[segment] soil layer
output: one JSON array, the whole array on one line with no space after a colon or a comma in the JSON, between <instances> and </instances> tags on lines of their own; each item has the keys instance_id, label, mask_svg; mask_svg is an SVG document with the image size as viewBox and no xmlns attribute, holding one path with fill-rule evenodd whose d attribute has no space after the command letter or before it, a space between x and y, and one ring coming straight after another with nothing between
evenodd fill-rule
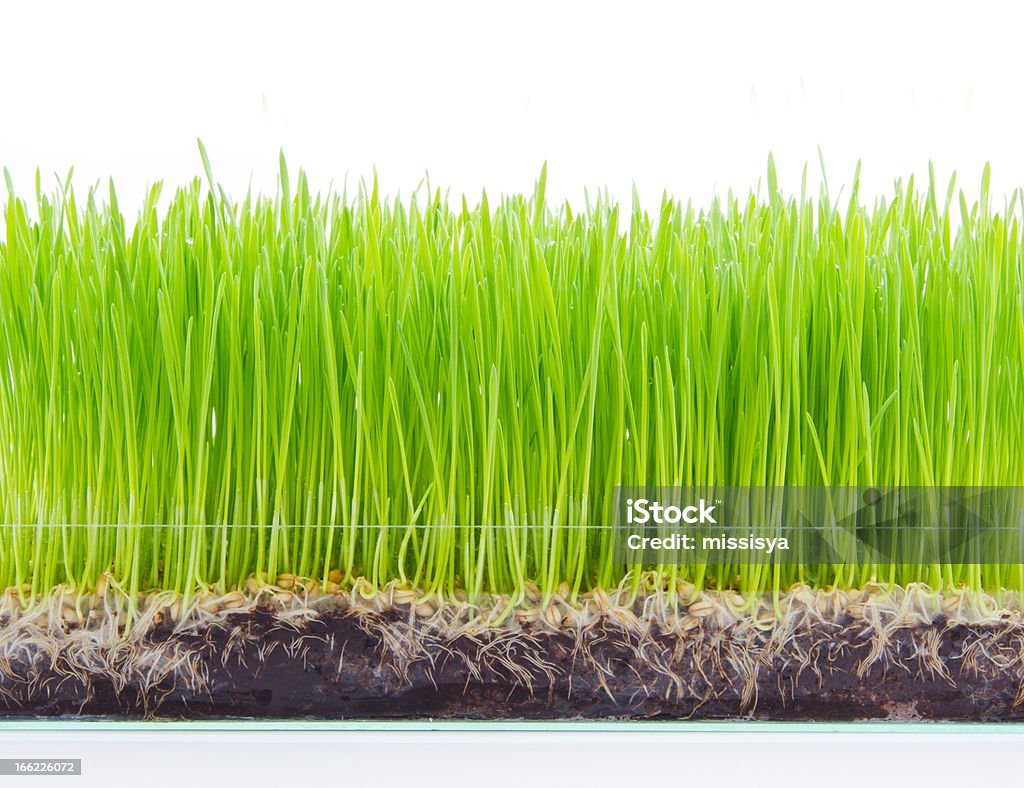
<instances>
[{"instance_id":1,"label":"soil layer","mask_svg":"<svg viewBox=\"0 0 1024 788\"><path fill-rule=\"evenodd\" d=\"M942 621L884 632L849 620L831 628L802 627L779 638L751 627L739 632L702 625L686 632L626 627L607 619L574 630L537 626L443 636L398 613L360 614L325 612L295 622L262 609L226 615L221 621L183 632L163 624L122 654L107 654L102 661L77 659L73 644L56 651L28 641L7 650L0 665L0 716L196 719L677 719L856 720L860 719L1023 720L1021 660L1023 640L1020 625L972 625ZM143 666L165 664L158 672Z\"/></svg>"}]
</instances>

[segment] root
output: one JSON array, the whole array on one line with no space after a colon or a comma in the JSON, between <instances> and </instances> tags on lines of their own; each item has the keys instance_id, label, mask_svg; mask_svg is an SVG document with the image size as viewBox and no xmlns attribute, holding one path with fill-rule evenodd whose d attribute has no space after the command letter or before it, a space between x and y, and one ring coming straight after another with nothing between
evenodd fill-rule
<instances>
[{"instance_id":1,"label":"root","mask_svg":"<svg viewBox=\"0 0 1024 788\"><path fill-rule=\"evenodd\" d=\"M346 591L324 591L295 579L288 587L264 586L196 597L185 609L179 596L162 591L131 600L111 582L101 594L78 596L63 588L23 609L16 594L5 593L0 611L0 714L44 710L50 699L74 697L84 711L102 694L145 717L159 716L165 707L200 709L213 702L226 675L256 676L292 664L342 688L355 675L370 676L379 697L400 697L411 688L430 686L439 697L499 687L507 704L551 702L556 696L604 705L626 716L701 714L724 704L740 715L757 716L765 694L782 707L800 703L841 679L853 697L899 675L922 686L973 687L996 675L1013 681L1012 708L1024 708L1024 612L964 593L942 595L922 586L822 591L796 585L777 599L745 599L732 592L674 593L657 590L633 596L627 584L610 591L596 590L573 600L566 591L513 610L504 596L470 601L431 598L391 585L377 591L358 583ZM373 644L372 663L328 624L342 618ZM902 705L892 713L916 714Z\"/></svg>"}]
</instances>

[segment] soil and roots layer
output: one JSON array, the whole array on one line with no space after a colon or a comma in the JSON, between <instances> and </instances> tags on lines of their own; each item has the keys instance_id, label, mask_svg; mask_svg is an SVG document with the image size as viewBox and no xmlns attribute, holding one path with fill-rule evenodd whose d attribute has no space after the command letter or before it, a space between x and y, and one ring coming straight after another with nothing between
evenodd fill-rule
<instances>
[{"instance_id":1,"label":"soil and roots layer","mask_svg":"<svg viewBox=\"0 0 1024 788\"><path fill-rule=\"evenodd\" d=\"M456 599L441 605L393 585L373 593L363 582L349 592L323 592L317 583L285 580L283 585L201 598L187 611L174 594L146 595L139 616L129 623L113 602L114 590L79 600L57 592L46 607L20 614L8 603L0 636L0 708L6 716L61 715L188 719L260 718L381 719L751 719L1024 720L1024 614L992 597L966 592L942 595L922 586L818 591L799 583L773 599L745 599L734 592L697 592L689 585L673 597L663 589L592 591L571 602L564 588L543 605L538 593L514 610L503 597L473 605Z\"/></svg>"},{"instance_id":2,"label":"soil and roots layer","mask_svg":"<svg viewBox=\"0 0 1024 788\"><path fill-rule=\"evenodd\" d=\"M548 201L543 170L531 195L458 200L424 185L400 200L381 197L376 182L318 195L282 163L277 194L235 202L217 184L200 145L205 175L167 198L156 185L132 219L123 214L113 187L76 194L67 176L25 201L8 180L0 239L0 716L156 719L853 719L1024 720L1024 566L1008 531L986 534L984 561L961 552L878 556L865 561L724 555L692 561L625 559L616 543L617 493L623 486L777 488L1024 486L1024 210L1019 192L994 205L986 169L977 199L949 185L898 180L891 195L865 203L856 176L844 194L782 195L773 164L756 194L712 198L703 209L667 198L651 212L594 194L577 206Z\"/></svg>"}]
</instances>

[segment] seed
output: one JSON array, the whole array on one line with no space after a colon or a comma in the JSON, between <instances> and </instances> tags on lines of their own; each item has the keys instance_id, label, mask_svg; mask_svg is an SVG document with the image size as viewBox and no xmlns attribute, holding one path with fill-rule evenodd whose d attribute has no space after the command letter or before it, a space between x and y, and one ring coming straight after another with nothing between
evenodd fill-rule
<instances>
[{"instance_id":1,"label":"seed","mask_svg":"<svg viewBox=\"0 0 1024 788\"><path fill-rule=\"evenodd\" d=\"M745 606L746 602L745 598L741 594L733 592L734 593L729 594L728 599L729 603L734 607L739 608Z\"/></svg>"},{"instance_id":2,"label":"seed","mask_svg":"<svg viewBox=\"0 0 1024 788\"><path fill-rule=\"evenodd\" d=\"M415 609L416 616L422 618L429 618L434 615L436 611L433 605L428 600L417 605Z\"/></svg>"},{"instance_id":3,"label":"seed","mask_svg":"<svg viewBox=\"0 0 1024 788\"><path fill-rule=\"evenodd\" d=\"M685 615L679 622L679 628L681 632L685 632L690 631L696 628L700 625L700 619L691 615Z\"/></svg>"},{"instance_id":4,"label":"seed","mask_svg":"<svg viewBox=\"0 0 1024 788\"><path fill-rule=\"evenodd\" d=\"M225 609L236 609L243 606L245 604L246 600L245 596L239 591L233 591L221 598L221 603Z\"/></svg>"},{"instance_id":5,"label":"seed","mask_svg":"<svg viewBox=\"0 0 1024 788\"><path fill-rule=\"evenodd\" d=\"M535 603L539 601L541 596L538 586L532 581L526 581L524 584L524 590L526 598L531 602Z\"/></svg>"},{"instance_id":6,"label":"seed","mask_svg":"<svg viewBox=\"0 0 1024 788\"><path fill-rule=\"evenodd\" d=\"M295 585L295 576L289 573L282 573L277 575L277 586L285 590L293 588Z\"/></svg>"},{"instance_id":7,"label":"seed","mask_svg":"<svg viewBox=\"0 0 1024 788\"><path fill-rule=\"evenodd\" d=\"M814 593L808 587L804 586L796 592L795 597L800 603L807 607L811 607L815 606L816 598Z\"/></svg>"},{"instance_id":8,"label":"seed","mask_svg":"<svg viewBox=\"0 0 1024 788\"><path fill-rule=\"evenodd\" d=\"M641 629L640 622L636 615L629 609L621 607L616 607L612 609L612 614L622 627L629 629Z\"/></svg>"},{"instance_id":9,"label":"seed","mask_svg":"<svg viewBox=\"0 0 1024 788\"><path fill-rule=\"evenodd\" d=\"M215 598L207 598L198 603L199 608L205 612L213 614L218 613L221 608L220 602Z\"/></svg>"},{"instance_id":10,"label":"seed","mask_svg":"<svg viewBox=\"0 0 1024 788\"><path fill-rule=\"evenodd\" d=\"M339 569L333 569L328 573L327 580L332 583L339 584L343 582L344 577L343 572Z\"/></svg>"},{"instance_id":11,"label":"seed","mask_svg":"<svg viewBox=\"0 0 1024 788\"><path fill-rule=\"evenodd\" d=\"M548 625L554 628L558 628L560 625L562 620L562 616L556 604L550 604L544 612L544 619Z\"/></svg>"},{"instance_id":12,"label":"seed","mask_svg":"<svg viewBox=\"0 0 1024 788\"><path fill-rule=\"evenodd\" d=\"M605 590L601 588L595 588L593 592L593 598L599 612L604 612L611 608L611 601L609 596Z\"/></svg>"},{"instance_id":13,"label":"seed","mask_svg":"<svg viewBox=\"0 0 1024 788\"><path fill-rule=\"evenodd\" d=\"M102 598L106 595L108 584L108 576L104 573L97 579L96 593L98 597Z\"/></svg>"},{"instance_id":14,"label":"seed","mask_svg":"<svg viewBox=\"0 0 1024 788\"><path fill-rule=\"evenodd\" d=\"M337 592L339 588L338 584L330 580L325 586L325 591L329 594L333 594Z\"/></svg>"},{"instance_id":15,"label":"seed","mask_svg":"<svg viewBox=\"0 0 1024 788\"><path fill-rule=\"evenodd\" d=\"M715 607L712 602L706 599L700 599L688 607L688 614L693 617L702 618L712 615L715 611Z\"/></svg>"},{"instance_id":16,"label":"seed","mask_svg":"<svg viewBox=\"0 0 1024 788\"><path fill-rule=\"evenodd\" d=\"M694 584L686 581L679 580L676 584L676 592L681 598L688 599L693 596L695 589Z\"/></svg>"},{"instance_id":17,"label":"seed","mask_svg":"<svg viewBox=\"0 0 1024 788\"><path fill-rule=\"evenodd\" d=\"M245 582L245 590L251 594L257 594L262 586L256 577L249 577Z\"/></svg>"},{"instance_id":18,"label":"seed","mask_svg":"<svg viewBox=\"0 0 1024 788\"><path fill-rule=\"evenodd\" d=\"M541 612L539 608L535 607L522 609L517 611L517 618L521 624L534 623L538 622L541 617Z\"/></svg>"},{"instance_id":19,"label":"seed","mask_svg":"<svg viewBox=\"0 0 1024 788\"><path fill-rule=\"evenodd\" d=\"M288 605L295 599L294 594L288 591L278 591L273 594L276 601L283 605Z\"/></svg>"},{"instance_id":20,"label":"seed","mask_svg":"<svg viewBox=\"0 0 1024 788\"><path fill-rule=\"evenodd\" d=\"M395 589L393 593L393 602L397 605L408 605L414 603L417 597L416 593L410 589Z\"/></svg>"},{"instance_id":21,"label":"seed","mask_svg":"<svg viewBox=\"0 0 1024 788\"><path fill-rule=\"evenodd\" d=\"M571 591L568 582L562 581L558 586L556 590L556 594L563 599L567 599L570 595Z\"/></svg>"}]
</instances>

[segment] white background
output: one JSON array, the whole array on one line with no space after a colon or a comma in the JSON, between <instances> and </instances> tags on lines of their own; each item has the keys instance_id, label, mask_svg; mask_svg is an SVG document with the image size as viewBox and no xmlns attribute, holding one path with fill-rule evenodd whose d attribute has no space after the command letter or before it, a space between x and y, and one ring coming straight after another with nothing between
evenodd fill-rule
<instances>
[{"instance_id":1,"label":"white background","mask_svg":"<svg viewBox=\"0 0 1024 788\"><path fill-rule=\"evenodd\" d=\"M529 189L543 161L549 161L551 195L581 201L584 187L605 187L627 200L633 183L651 208L665 187L678 197L706 203L713 189L756 187L770 150L778 161L782 183L796 190L805 162L816 184L820 144L834 193L863 158L865 193L888 190L894 177L926 172L931 158L944 183L955 167L969 195L976 193L983 163L992 160L994 188L1005 191L1024 184L1021 86L1024 13L1020 4L868 1L832 3L808 2L481 2L225 3L179 0L160 3L5 3L0 21L0 158L27 194L38 166L50 185L73 164L83 186L114 175L125 208L140 201L146 184L161 179L175 186L202 172L194 138L204 138L218 179L239 197L251 180L260 189L273 188L280 148L320 186L368 176L376 165L386 192L407 194L428 170L433 183L470 193Z\"/></svg>"},{"instance_id":2,"label":"white background","mask_svg":"<svg viewBox=\"0 0 1024 788\"><path fill-rule=\"evenodd\" d=\"M238 197L248 187L273 188L279 148L319 186L367 177L376 165L385 192L407 194L428 170L433 183L471 194L529 189L543 161L550 162L549 194L581 202L584 188L605 187L624 200L634 185L651 208L663 189L704 204L714 190L757 188L769 150L775 152L783 185L795 190L805 162L816 184L821 145L834 194L863 158L865 194L887 191L895 177L925 172L930 158L944 181L955 167L968 193L976 191L984 161L991 161L997 192L1024 185L1022 10L1013 4L860 2L823 3L566 3L508 0L498 3L215 3L190 1L153 4L11 2L0 5L0 163L8 167L20 192L29 194L37 166L49 186L73 164L79 188L113 175L128 212L152 181L178 186L201 171L194 138L204 138L218 178ZM1022 741L1016 734L888 733L747 734L467 733L45 733L0 731L0 757L84 757L87 784L201 785L214 779L282 786L318 778L385 785L583 783L793 784L804 775L832 786L917 782L933 778L965 784L1018 776Z\"/></svg>"},{"instance_id":3,"label":"white background","mask_svg":"<svg viewBox=\"0 0 1024 788\"><path fill-rule=\"evenodd\" d=\"M0 731L0 757L82 758L82 777L45 778L59 786L127 786L195 788L224 784L281 788L327 785L348 788L452 788L521 788L525 785L562 788L727 786L786 787L820 785L829 788L1004 785L1019 784L1022 738L1007 733L898 733L886 732L805 733L593 732L395 732L389 733L185 732L117 734L89 732L29 734Z\"/></svg>"}]
</instances>

